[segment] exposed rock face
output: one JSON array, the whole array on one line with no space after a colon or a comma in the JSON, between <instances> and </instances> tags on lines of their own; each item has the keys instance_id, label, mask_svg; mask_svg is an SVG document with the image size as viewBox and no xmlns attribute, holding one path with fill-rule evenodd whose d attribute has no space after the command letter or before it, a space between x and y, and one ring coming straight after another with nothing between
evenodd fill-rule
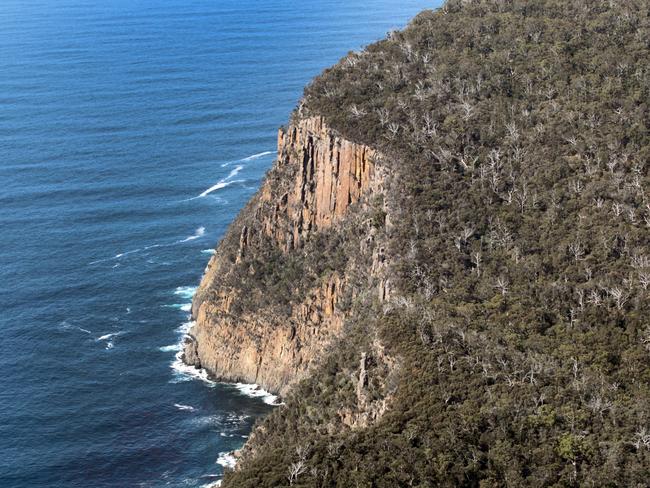
<instances>
[{"instance_id":1,"label":"exposed rock face","mask_svg":"<svg viewBox=\"0 0 650 488\"><path fill-rule=\"evenodd\" d=\"M321 277L299 302L293 303L281 313L269 305L241 309L235 306L242 291L227 280L228 276L251 265L247 259L271 247L283 254L298 252L316 232L336 232L336 225L355 209L353 205L364 197L381 192L382 182L375 160L375 153L371 148L342 139L325 126L320 117L302 119L278 134L278 159L258 193L232 225L207 267L193 304L193 315L197 323L191 330L184 348L184 362L204 368L215 377L226 380L256 383L273 392L285 393L290 385L304 375L308 367L342 327L347 314L338 305L348 283L345 273L333 272ZM383 269L381 256L375 251L372 268L375 273ZM387 287L383 280L379 294L385 295Z\"/></svg>"},{"instance_id":2,"label":"exposed rock face","mask_svg":"<svg viewBox=\"0 0 650 488\"><path fill-rule=\"evenodd\" d=\"M287 207L289 220L294 223L292 245L300 245L301 240L307 238L312 230L326 228L346 213L350 205L358 201L363 194L370 188L375 172L373 160L374 151L366 146L356 144L336 136L324 124L322 118L314 117L305 120L297 126L291 126L286 133L281 129L278 135L278 158L290 164L293 153L302 159L294 185L293 191L287 195Z\"/></svg>"},{"instance_id":3,"label":"exposed rock face","mask_svg":"<svg viewBox=\"0 0 650 488\"><path fill-rule=\"evenodd\" d=\"M313 231L326 229L347 213L349 207L360 199L376 182L375 178L376 172L374 160L375 153L371 148L348 141L339 137L328 128L320 117L311 117L278 132L278 165L294 166L295 173L286 192L278 195L277 190L267 181L261 189L260 198L262 204L272 204L273 211L265 215L260 215L264 231L267 235L275 237L279 245L286 251L299 246ZM279 223L283 217L288 225Z\"/></svg>"}]
</instances>

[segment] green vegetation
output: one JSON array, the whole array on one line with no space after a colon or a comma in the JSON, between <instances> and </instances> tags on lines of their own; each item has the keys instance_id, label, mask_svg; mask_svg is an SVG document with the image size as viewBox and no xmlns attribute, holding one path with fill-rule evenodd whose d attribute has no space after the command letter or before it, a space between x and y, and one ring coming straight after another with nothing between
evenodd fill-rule
<instances>
[{"instance_id":1,"label":"green vegetation","mask_svg":"<svg viewBox=\"0 0 650 488\"><path fill-rule=\"evenodd\" d=\"M408 28L343 59L307 87L304 103L296 117L320 113L343 137L378 148L391 175L386 194L390 226L377 202L368 209L368 226L385 236L392 277L391 300L382 304L359 283L343 339L333 346L312 376L296 386L284 405L260 423L245 451L240 469L225 476L224 487L573 486L649 486L650 462L650 209L648 163L650 156L650 13L648 3L640 0L457 0L417 16ZM348 242L358 242L366 228L352 226L306 247L301 256L281 257L283 278L261 271L272 282L297 282L307 258L311 277L338 269L363 269L335 251ZM319 269L313 255L323 249L333 258L327 269Z\"/></svg>"}]
</instances>

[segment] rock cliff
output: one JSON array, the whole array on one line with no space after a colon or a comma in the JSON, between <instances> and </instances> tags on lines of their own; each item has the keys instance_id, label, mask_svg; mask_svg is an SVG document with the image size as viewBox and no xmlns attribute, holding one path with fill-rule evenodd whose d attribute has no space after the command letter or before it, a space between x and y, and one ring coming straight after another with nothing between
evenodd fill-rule
<instances>
[{"instance_id":1,"label":"rock cliff","mask_svg":"<svg viewBox=\"0 0 650 488\"><path fill-rule=\"evenodd\" d=\"M327 261L333 261L316 242L319 233L338 233L349 216L359 215L364 205L354 205L382 193L383 181L375 153L371 148L343 139L325 125L321 117L308 117L296 121L286 129L279 129L277 160L259 191L232 225L208 265L194 300L192 312L196 322L186 339L183 358L186 363L204 368L213 376L222 380L255 383L270 391L283 394L293 382L301 378L323 349L342 329L347 314L341 303L355 294L348 272L351 268L350 260L346 258L341 266L322 266ZM344 245L358 246L360 253L372 253L374 275L378 277L382 268L381 250L369 245L374 236L366 235L357 243L351 243L348 234L333 253L340 253ZM276 270L267 271L270 266L285 270L296 269L302 280L300 284ZM288 299L269 288L287 280ZM307 280L304 275L312 268L316 270Z\"/></svg>"}]
</instances>

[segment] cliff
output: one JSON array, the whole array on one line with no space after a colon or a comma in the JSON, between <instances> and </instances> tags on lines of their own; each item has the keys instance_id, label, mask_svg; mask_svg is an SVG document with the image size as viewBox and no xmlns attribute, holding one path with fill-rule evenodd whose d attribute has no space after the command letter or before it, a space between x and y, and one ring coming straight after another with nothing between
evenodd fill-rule
<instances>
[{"instance_id":1,"label":"cliff","mask_svg":"<svg viewBox=\"0 0 650 488\"><path fill-rule=\"evenodd\" d=\"M321 117L305 117L278 131L277 161L259 191L232 226L209 263L193 303L192 312L196 323L189 332L184 349L184 362L204 368L213 376L222 380L255 383L272 392L286 393L290 385L304 376L309 367L342 329L347 313L340 304L342 298L354 294L349 264L327 271L303 284L289 283L290 288L304 288L281 305L279 296L245 303L242 295L249 293L235 277L241 275L255 275L256 269L269 265L260 261L273 254L278 259L298 257L307 252L309 261L327 260L322 249L307 246L313 236L328 232L328 239L342 230L342 221L362 212L357 203L382 193L381 170L377 167L375 150L342 138L326 125ZM252 293L268 293L263 287L256 286ZM377 263L372 274L379 275Z\"/></svg>"}]
</instances>

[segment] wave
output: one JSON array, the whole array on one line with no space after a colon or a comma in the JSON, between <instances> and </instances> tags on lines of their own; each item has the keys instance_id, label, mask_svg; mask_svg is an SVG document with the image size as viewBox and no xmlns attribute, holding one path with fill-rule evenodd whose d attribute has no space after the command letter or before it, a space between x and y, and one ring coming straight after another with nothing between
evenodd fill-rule
<instances>
[{"instance_id":1,"label":"wave","mask_svg":"<svg viewBox=\"0 0 650 488\"><path fill-rule=\"evenodd\" d=\"M229 174L225 179L227 181L234 177L235 176L242 170L244 166L242 165L238 165L232 170L231 170Z\"/></svg>"},{"instance_id":2,"label":"wave","mask_svg":"<svg viewBox=\"0 0 650 488\"><path fill-rule=\"evenodd\" d=\"M181 324L176 330L176 331L184 337L195 324L195 322L193 321L189 321Z\"/></svg>"},{"instance_id":3,"label":"wave","mask_svg":"<svg viewBox=\"0 0 650 488\"><path fill-rule=\"evenodd\" d=\"M184 411L195 411L195 408L189 405L179 404L178 405L177 403L173 405L178 409Z\"/></svg>"},{"instance_id":4,"label":"wave","mask_svg":"<svg viewBox=\"0 0 650 488\"><path fill-rule=\"evenodd\" d=\"M97 260L90 262L89 265L93 265L110 261L118 260L126 256L146 251L157 248L170 247L182 243L195 240L205 235L205 227L199 227L192 236L187 237L187 238L170 243L159 243L119 253L111 257ZM117 263L113 268L118 267Z\"/></svg>"},{"instance_id":5,"label":"wave","mask_svg":"<svg viewBox=\"0 0 650 488\"><path fill-rule=\"evenodd\" d=\"M195 240L200 238L204 236L205 234L205 227L201 226L195 230L195 232L193 235L181 240L177 241L177 243L183 243Z\"/></svg>"},{"instance_id":6,"label":"wave","mask_svg":"<svg viewBox=\"0 0 650 488\"><path fill-rule=\"evenodd\" d=\"M175 289L174 294L183 297L181 298L192 299L198 287L196 286L180 286Z\"/></svg>"},{"instance_id":7,"label":"wave","mask_svg":"<svg viewBox=\"0 0 650 488\"><path fill-rule=\"evenodd\" d=\"M205 250L201 250L201 254L203 254L214 255L216 251L215 249L203 249Z\"/></svg>"},{"instance_id":8,"label":"wave","mask_svg":"<svg viewBox=\"0 0 650 488\"><path fill-rule=\"evenodd\" d=\"M200 488L216 488L221 487L222 481L220 480L213 482L204 485Z\"/></svg>"},{"instance_id":9,"label":"wave","mask_svg":"<svg viewBox=\"0 0 650 488\"><path fill-rule=\"evenodd\" d=\"M182 324L176 330L181 336L180 342L172 346L165 346L159 349L162 351L171 351L176 350L175 358L170 365L174 373L173 383L189 381L196 379L200 380L213 387L219 384L212 380L205 369L187 365L182 361L183 351L182 343L191 328L195 325L195 321L189 321ZM268 405L275 406L284 405L279 400L278 396L271 393L261 388L257 384L237 383L221 383L224 384L234 386L240 393L251 398L258 398ZM177 290L185 288L189 289L190 287L178 287Z\"/></svg>"},{"instance_id":10,"label":"wave","mask_svg":"<svg viewBox=\"0 0 650 488\"><path fill-rule=\"evenodd\" d=\"M159 247L159 245L152 245L154 246L149 246L119 253L109 258L105 258L93 261L88 264L92 265L101 263L120 259L123 257L144 251L154 247ZM114 268L117 266L113 266Z\"/></svg>"},{"instance_id":11,"label":"wave","mask_svg":"<svg viewBox=\"0 0 650 488\"><path fill-rule=\"evenodd\" d=\"M274 406L282 405L277 396L261 388L257 384L235 383L234 385L236 389L240 391L240 393L252 398L259 398L263 400L266 404Z\"/></svg>"},{"instance_id":12,"label":"wave","mask_svg":"<svg viewBox=\"0 0 650 488\"><path fill-rule=\"evenodd\" d=\"M226 187L230 185L235 182L220 181L200 194L197 198L199 198L204 197L213 192Z\"/></svg>"},{"instance_id":13,"label":"wave","mask_svg":"<svg viewBox=\"0 0 650 488\"><path fill-rule=\"evenodd\" d=\"M163 307L168 308L172 308L181 310L185 312L190 312L191 310L192 304L190 303L177 303L175 304L163 305Z\"/></svg>"},{"instance_id":14,"label":"wave","mask_svg":"<svg viewBox=\"0 0 650 488\"><path fill-rule=\"evenodd\" d=\"M191 199L202 198L218 190L222 189L231 185L231 184L244 182L246 180L231 180L243 169L244 165L238 165L230 171L228 175L220 180L216 184L204 191L199 195Z\"/></svg>"},{"instance_id":15,"label":"wave","mask_svg":"<svg viewBox=\"0 0 650 488\"><path fill-rule=\"evenodd\" d=\"M226 468L233 469L236 465L237 461L232 452L223 452L219 454L216 463Z\"/></svg>"},{"instance_id":16,"label":"wave","mask_svg":"<svg viewBox=\"0 0 650 488\"><path fill-rule=\"evenodd\" d=\"M179 343L175 344L174 344L166 346L162 346L158 348L159 351L164 352L176 352L181 350L183 346Z\"/></svg>"},{"instance_id":17,"label":"wave","mask_svg":"<svg viewBox=\"0 0 650 488\"><path fill-rule=\"evenodd\" d=\"M81 326L73 325L71 324L66 321L63 321L59 323L60 327L65 330L77 330L83 332L87 334L92 334L92 332L91 331L80 327Z\"/></svg>"},{"instance_id":18,"label":"wave","mask_svg":"<svg viewBox=\"0 0 650 488\"><path fill-rule=\"evenodd\" d=\"M261 157L269 155L274 153L274 151L263 151L265 152L258 153L247 157L242 159L241 161L249 161L261 158Z\"/></svg>"},{"instance_id":19,"label":"wave","mask_svg":"<svg viewBox=\"0 0 650 488\"><path fill-rule=\"evenodd\" d=\"M211 386L215 386L217 383L210 379L206 370L201 368L201 370L193 366L186 365L182 360L183 351L179 351L175 356L175 360L171 364L171 366L174 371L174 379L170 382L175 383L190 381L196 379L200 380Z\"/></svg>"},{"instance_id":20,"label":"wave","mask_svg":"<svg viewBox=\"0 0 650 488\"><path fill-rule=\"evenodd\" d=\"M101 341L106 340L112 337L117 336L123 333L123 331L120 331L118 332L106 334L96 338L95 341L97 342Z\"/></svg>"},{"instance_id":21,"label":"wave","mask_svg":"<svg viewBox=\"0 0 650 488\"><path fill-rule=\"evenodd\" d=\"M216 184L203 192L198 196L191 199L192 200L198 198L202 198L208 195L213 192L227 187L233 184L242 183L246 180L231 180L229 181L221 181Z\"/></svg>"},{"instance_id":22,"label":"wave","mask_svg":"<svg viewBox=\"0 0 650 488\"><path fill-rule=\"evenodd\" d=\"M265 151L260 153L259 153L248 156L238 160L233 161L229 161L225 163L221 164L221 167L227 167L234 163L241 162L246 162L258 159L268 155L275 154L275 151Z\"/></svg>"},{"instance_id":23,"label":"wave","mask_svg":"<svg viewBox=\"0 0 650 488\"><path fill-rule=\"evenodd\" d=\"M134 250L128 251L121 253L116 254L113 258L114 259L118 259L127 255L128 255L139 252L143 249L136 249Z\"/></svg>"}]
</instances>

